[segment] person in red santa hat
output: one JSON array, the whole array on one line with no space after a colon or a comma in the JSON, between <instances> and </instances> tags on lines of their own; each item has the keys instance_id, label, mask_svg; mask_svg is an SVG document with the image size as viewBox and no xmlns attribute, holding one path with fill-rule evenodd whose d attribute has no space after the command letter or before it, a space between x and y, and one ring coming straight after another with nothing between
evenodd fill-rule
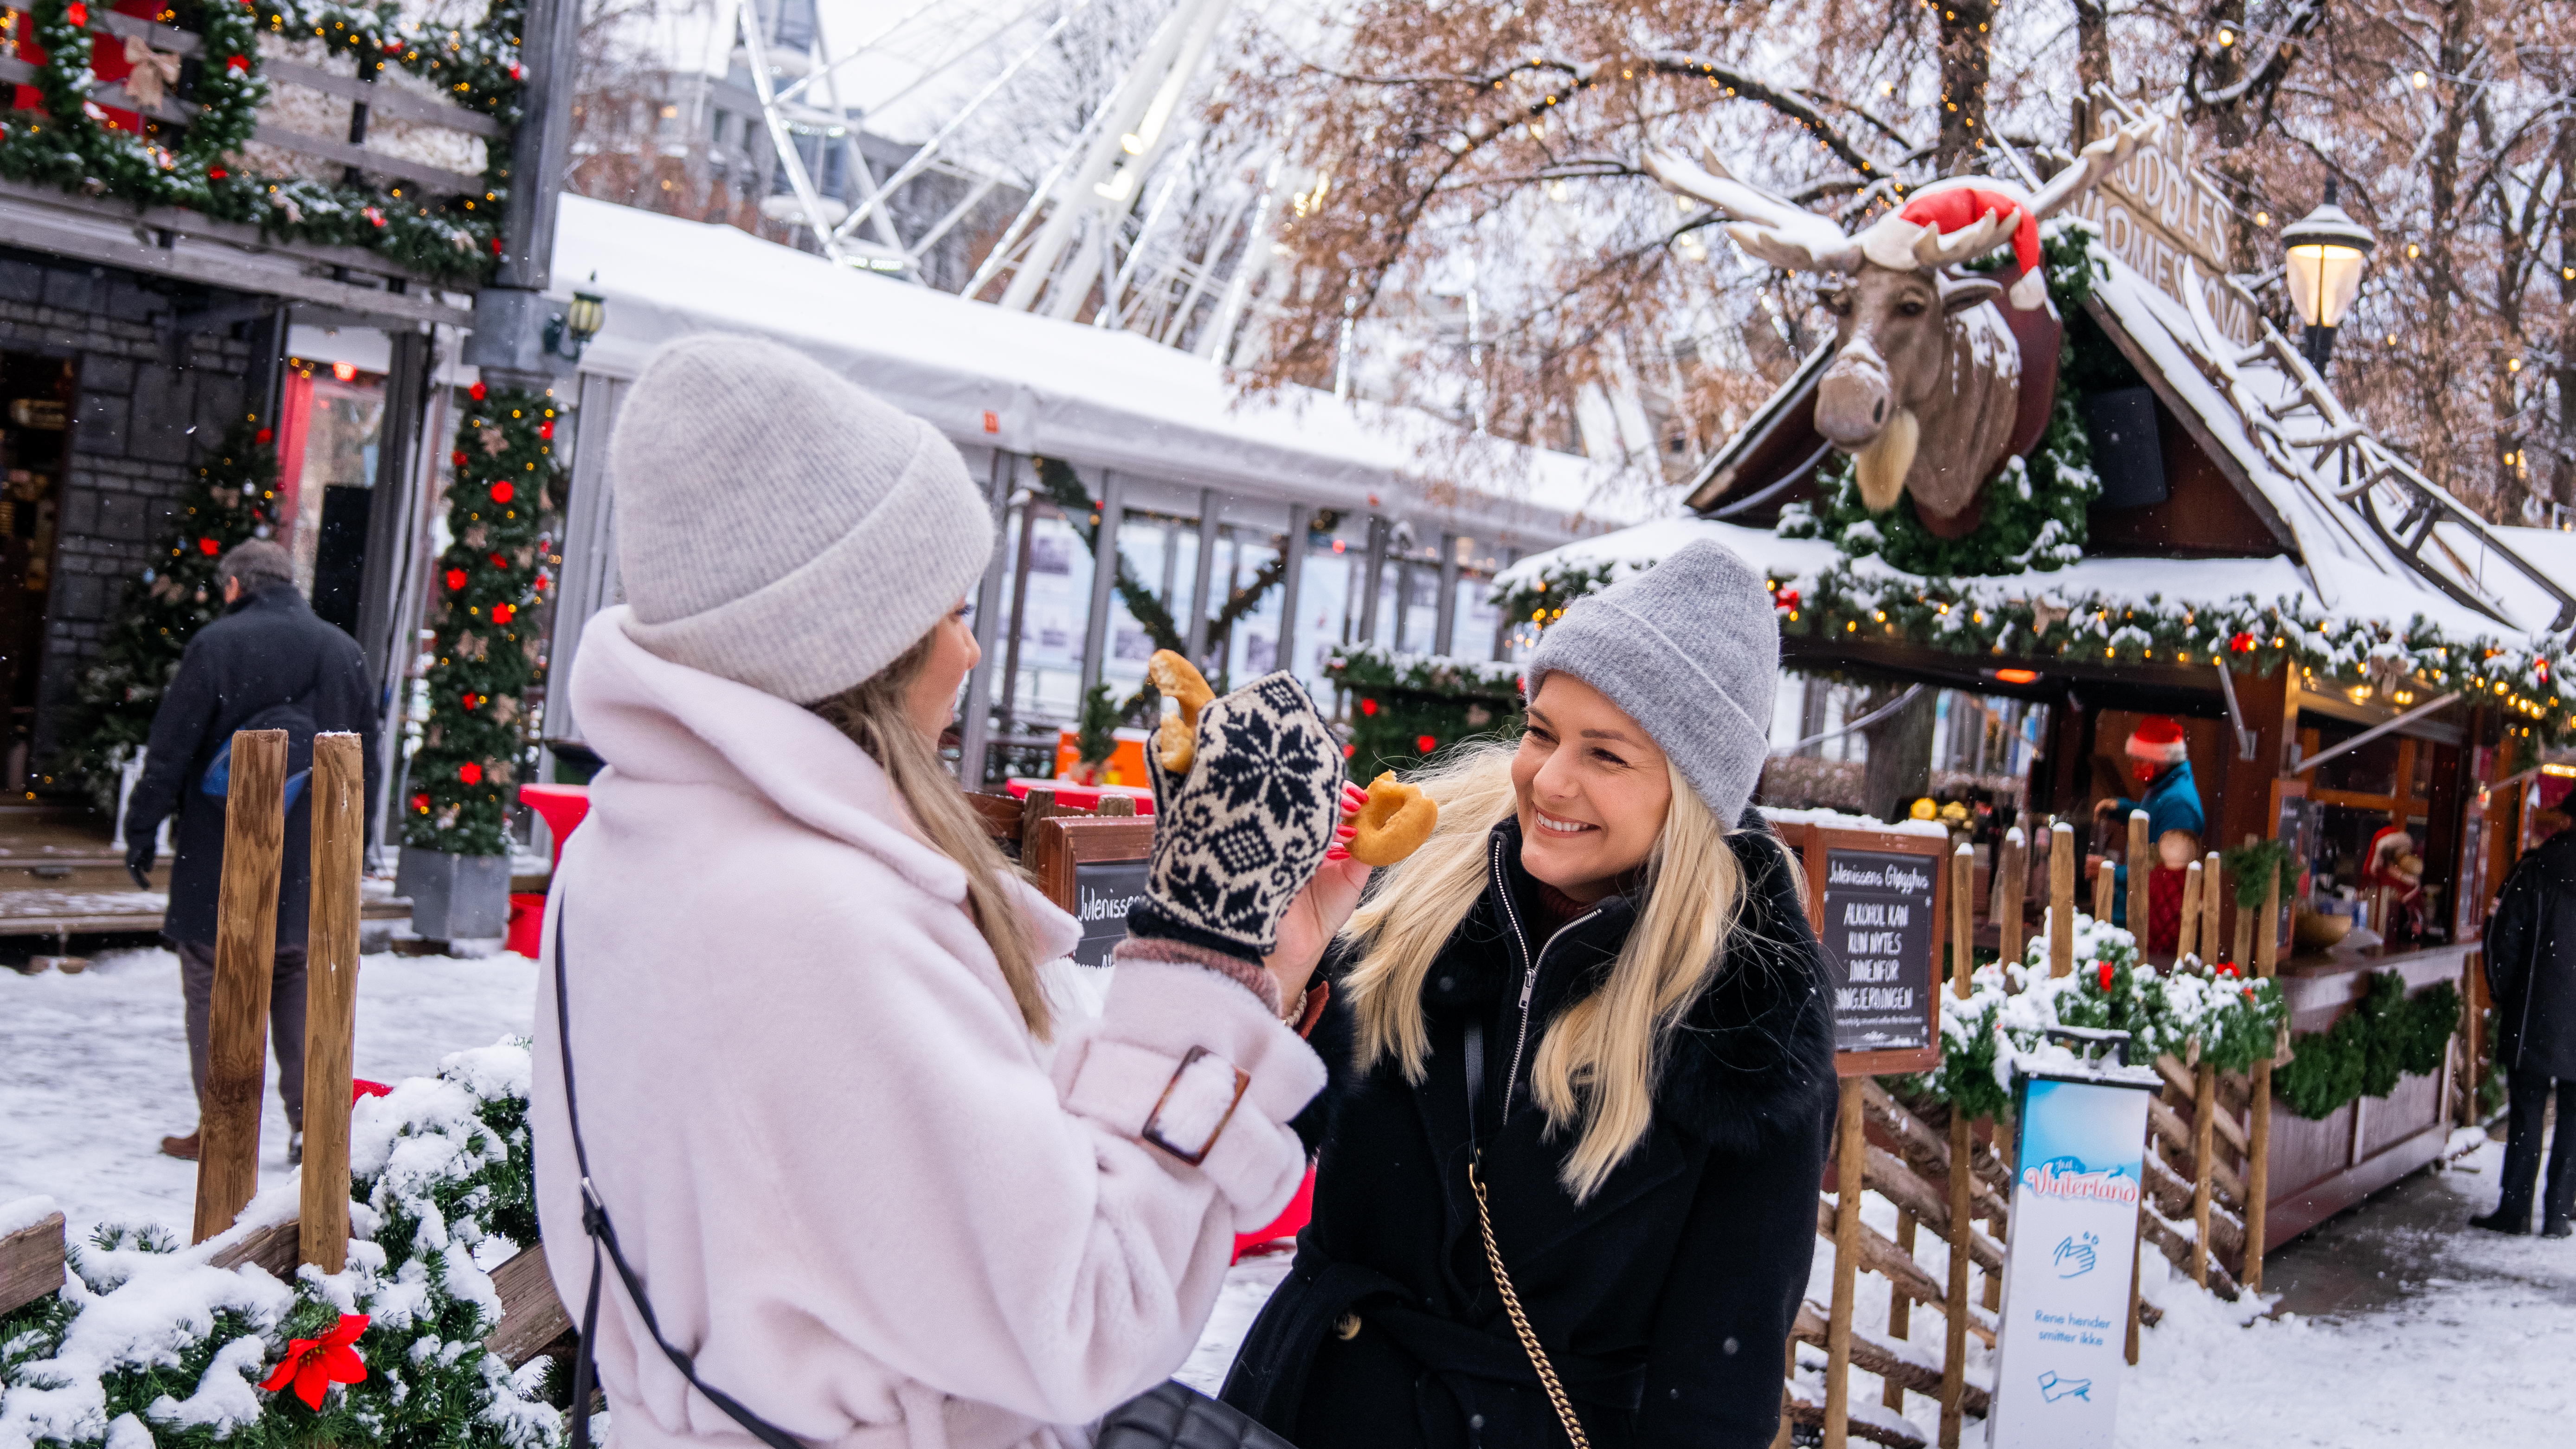
<instances>
[{"instance_id":1,"label":"person in red santa hat","mask_svg":"<svg viewBox=\"0 0 2576 1449\"><path fill-rule=\"evenodd\" d=\"M2156 870L2150 878L2150 919L2142 936L2146 951L2169 952L2178 946L2183 872L2198 855L2206 819L2188 758L2187 744L2181 726L2171 716L2149 715L2125 743L2134 778L2143 787L2141 798L2106 799L2095 804L2097 839L2106 816L2124 819L2134 810L2146 810ZM2114 900L2114 922L2125 925L2128 863L2121 864Z\"/></svg>"}]
</instances>

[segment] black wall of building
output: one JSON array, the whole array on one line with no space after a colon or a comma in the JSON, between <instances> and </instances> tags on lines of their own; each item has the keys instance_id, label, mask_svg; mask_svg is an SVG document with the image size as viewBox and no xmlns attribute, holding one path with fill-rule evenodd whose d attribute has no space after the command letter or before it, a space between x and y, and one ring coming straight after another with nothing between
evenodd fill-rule
<instances>
[{"instance_id":1,"label":"black wall of building","mask_svg":"<svg viewBox=\"0 0 2576 1449\"><path fill-rule=\"evenodd\" d=\"M180 495L199 451L214 445L231 421L250 411L269 412L285 316L269 299L96 266L57 256L0 247L0 349L76 361L78 392L71 425L71 464L63 480L32 757L39 765L55 750L54 730L80 668L99 648L128 579L141 572L167 544Z\"/></svg>"}]
</instances>

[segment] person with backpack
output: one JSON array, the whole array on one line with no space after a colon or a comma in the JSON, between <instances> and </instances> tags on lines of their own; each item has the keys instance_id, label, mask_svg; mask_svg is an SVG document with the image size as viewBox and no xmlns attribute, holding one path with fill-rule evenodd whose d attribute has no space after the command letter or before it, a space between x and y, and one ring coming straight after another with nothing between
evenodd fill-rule
<instances>
[{"instance_id":1,"label":"person with backpack","mask_svg":"<svg viewBox=\"0 0 2576 1449\"><path fill-rule=\"evenodd\" d=\"M275 542L257 538L234 547L217 566L227 612L191 638L155 714L142 773L128 800L125 823L129 874L148 891L160 825L174 815L174 856L162 935L180 957L192 1081L201 1098L206 1084L230 745L237 730L283 729L289 737L289 777L309 771L317 732L355 732L362 738L368 798L374 798L380 770L374 745L377 726L363 652L347 634L314 614L295 584L292 555ZM307 934L311 865L310 796L291 789L282 862L270 1007L270 1041L289 1129L287 1162L301 1161ZM161 1151L189 1161L199 1156L199 1132L163 1138Z\"/></svg>"},{"instance_id":2,"label":"person with backpack","mask_svg":"<svg viewBox=\"0 0 2576 1449\"><path fill-rule=\"evenodd\" d=\"M1328 958L1329 1002L1312 1037L1332 1081L1298 1127L1321 1146L1312 1211L1292 1266L1244 1339L1222 1397L1302 1449L1529 1449L1535 1445L1768 1447L1780 1427L1783 1351L1808 1281L1836 1082L1832 991L1794 862L1749 802L1767 754L1779 650L1777 616L1761 573L1706 540L1565 609L1526 663L1526 728L1516 743L1461 744L1412 780L1440 804L1430 841L1376 879Z\"/></svg>"},{"instance_id":3,"label":"person with backpack","mask_svg":"<svg viewBox=\"0 0 2576 1449\"><path fill-rule=\"evenodd\" d=\"M698 335L665 345L630 386L607 440L623 600L586 624L568 687L587 742L605 762L553 878L538 995L529 1121L542 1240L558 1297L585 1326L572 1400L586 1407L593 1363L619 1449L1061 1449L1090 1444L1103 1417L1133 1426L1110 1444L1170 1443L1149 1426L1223 1411L1172 1382L1216 1305L1237 1233L1273 1220L1300 1185L1307 1155L1289 1124L1325 1077L1297 1027L1311 1022L1309 977L1366 873L1332 854L1347 789L1341 748L1300 683L1276 672L1201 706L1189 757L1155 757L1156 824L1143 894L1107 972L1068 960L1082 929L1003 856L939 746L979 652L965 602L995 556L991 506L941 433L794 351L755 338Z\"/></svg>"},{"instance_id":4,"label":"person with backpack","mask_svg":"<svg viewBox=\"0 0 2576 1449\"><path fill-rule=\"evenodd\" d=\"M2537 1187L2541 1234L2552 1239L2576 1236L2576 824L2563 806L2536 812L2532 824L2547 837L2521 856L2507 877L2484 939L2484 961L2496 1029L2494 1061L2506 1071L2509 1107L2498 1207L2470 1220L2473 1227L2516 1236L2532 1232ZM2543 1180L2543 1139L2553 1095L2557 1108Z\"/></svg>"}]
</instances>

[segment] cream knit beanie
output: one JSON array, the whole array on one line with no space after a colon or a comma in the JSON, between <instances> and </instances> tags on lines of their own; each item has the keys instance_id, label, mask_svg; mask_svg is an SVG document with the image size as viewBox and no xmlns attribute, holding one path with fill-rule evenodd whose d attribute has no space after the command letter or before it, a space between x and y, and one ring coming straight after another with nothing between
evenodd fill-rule
<instances>
[{"instance_id":1,"label":"cream knit beanie","mask_svg":"<svg viewBox=\"0 0 2576 1449\"><path fill-rule=\"evenodd\" d=\"M675 340L656 351L624 400L610 443L619 562L633 640L663 658L805 705L857 685L895 660L959 603L983 573L994 545L992 519L955 448L934 429L784 346L744 336L700 335Z\"/></svg>"}]
</instances>

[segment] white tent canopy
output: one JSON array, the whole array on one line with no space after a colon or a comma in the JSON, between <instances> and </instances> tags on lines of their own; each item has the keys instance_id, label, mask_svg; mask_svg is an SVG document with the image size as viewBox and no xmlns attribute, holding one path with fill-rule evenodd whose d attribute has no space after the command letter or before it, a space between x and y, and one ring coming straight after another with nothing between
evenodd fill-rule
<instances>
[{"instance_id":1,"label":"white tent canopy","mask_svg":"<svg viewBox=\"0 0 2576 1449\"><path fill-rule=\"evenodd\" d=\"M960 446L1051 456L1182 487L1220 489L1240 500L1295 502L1416 519L1417 530L1448 525L1538 548L1598 529L1589 519L1614 471L1584 460L1469 435L1423 413L1339 401L1303 388L1268 397L1243 397L1216 365L1137 335L1018 312L843 267L721 225L699 223L569 195L561 199L553 267L559 292L579 287L607 298L607 324L583 358L584 372L631 378L656 346L696 331L761 334L795 347L937 426Z\"/></svg>"}]
</instances>

